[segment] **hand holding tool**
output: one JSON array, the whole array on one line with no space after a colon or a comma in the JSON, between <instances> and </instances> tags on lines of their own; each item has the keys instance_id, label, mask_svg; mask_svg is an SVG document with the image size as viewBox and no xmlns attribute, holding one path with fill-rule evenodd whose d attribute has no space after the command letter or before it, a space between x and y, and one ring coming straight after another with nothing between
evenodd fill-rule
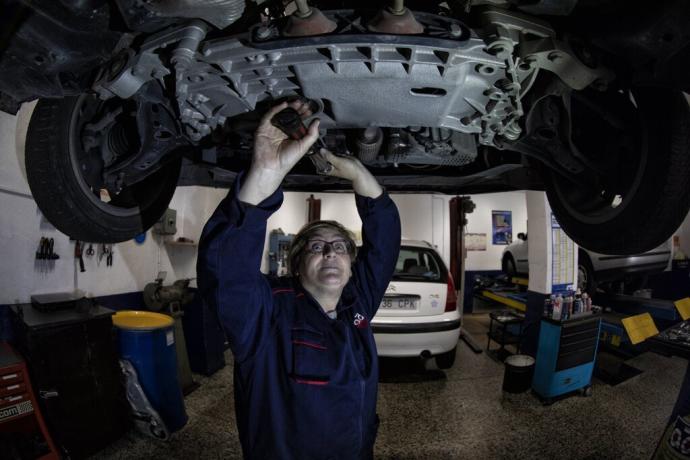
<instances>
[{"instance_id":1,"label":"hand holding tool","mask_svg":"<svg viewBox=\"0 0 690 460\"><path fill-rule=\"evenodd\" d=\"M307 128L302 121L301 117L297 111L291 107L287 107L272 117L271 124L279 129L283 132L290 138L294 140L301 140L307 133ZM327 174L333 169L333 165L326 160L321 154L318 149L312 146L306 154L310 159L316 168L318 174ZM323 141L319 138L317 142L320 148L325 148Z\"/></svg>"}]
</instances>

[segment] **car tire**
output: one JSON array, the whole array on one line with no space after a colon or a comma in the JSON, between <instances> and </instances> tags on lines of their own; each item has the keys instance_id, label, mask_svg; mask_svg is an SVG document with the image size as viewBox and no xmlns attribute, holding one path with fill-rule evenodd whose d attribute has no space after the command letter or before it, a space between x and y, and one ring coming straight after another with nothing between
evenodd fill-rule
<instances>
[{"instance_id":1,"label":"car tire","mask_svg":"<svg viewBox=\"0 0 690 460\"><path fill-rule=\"evenodd\" d=\"M515 261L513 257L509 252L503 258L502 269L505 274L510 278L515 277L517 274L516 265Z\"/></svg>"},{"instance_id":2,"label":"car tire","mask_svg":"<svg viewBox=\"0 0 690 460\"><path fill-rule=\"evenodd\" d=\"M452 368L454 364L456 356L456 348L452 349L454 350L437 355L434 357L437 367L440 369L446 370Z\"/></svg>"},{"instance_id":3,"label":"car tire","mask_svg":"<svg viewBox=\"0 0 690 460\"><path fill-rule=\"evenodd\" d=\"M39 100L32 115L27 134L25 159L28 181L33 197L44 216L59 230L73 239L90 242L113 243L128 240L145 231L157 221L166 209L175 191L181 167L181 158L171 161L138 183L126 187L108 203L101 199L102 191L90 188L81 172L76 150L82 146L78 121L86 99L93 96L82 95L60 99L47 99Z\"/></svg>"},{"instance_id":4,"label":"car tire","mask_svg":"<svg viewBox=\"0 0 690 460\"><path fill-rule=\"evenodd\" d=\"M584 251L580 250L578 253L578 278L577 285L581 292L592 296L596 293L597 285L596 279L592 263L588 255Z\"/></svg>"},{"instance_id":5,"label":"car tire","mask_svg":"<svg viewBox=\"0 0 690 460\"><path fill-rule=\"evenodd\" d=\"M578 244L592 251L608 254L631 255L651 250L670 237L683 221L690 208L690 109L682 92L670 89L645 87L633 89L630 93L610 96L620 106L613 108L625 127L623 131L602 129L604 138L598 137L584 116L573 119L573 132L580 130L583 145L590 141L590 148L580 148L581 153L607 167L588 188L584 186L586 177L592 177L592 172L584 176L566 178L549 170L544 176L545 189L554 214L565 232ZM578 120L588 128L577 126ZM623 142L614 140L624 136ZM615 146L606 151L608 145Z\"/></svg>"}]
</instances>

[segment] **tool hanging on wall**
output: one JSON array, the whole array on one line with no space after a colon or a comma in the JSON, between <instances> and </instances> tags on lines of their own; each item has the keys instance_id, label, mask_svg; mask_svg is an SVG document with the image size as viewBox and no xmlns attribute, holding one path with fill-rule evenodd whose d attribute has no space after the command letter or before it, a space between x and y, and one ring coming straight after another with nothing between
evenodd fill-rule
<instances>
[{"instance_id":1,"label":"tool hanging on wall","mask_svg":"<svg viewBox=\"0 0 690 460\"><path fill-rule=\"evenodd\" d=\"M39 244L39 248L36 254L36 260L54 260L59 259L60 256L54 252L54 238L41 237Z\"/></svg>"},{"instance_id":2,"label":"tool hanging on wall","mask_svg":"<svg viewBox=\"0 0 690 460\"><path fill-rule=\"evenodd\" d=\"M94 248L93 250L93 245L94 244L90 243L88 249L86 250L86 254L88 257L92 257L95 253Z\"/></svg>"},{"instance_id":3,"label":"tool hanging on wall","mask_svg":"<svg viewBox=\"0 0 690 460\"><path fill-rule=\"evenodd\" d=\"M45 259L45 243L46 239L45 237L41 237L36 255L36 260L41 260Z\"/></svg>"},{"instance_id":4,"label":"tool hanging on wall","mask_svg":"<svg viewBox=\"0 0 690 460\"><path fill-rule=\"evenodd\" d=\"M103 244L102 243L98 262L100 266L100 263L105 256L106 260L106 266L110 267L111 265L112 267L113 257L113 246L112 244L106 245L108 244Z\"/></svg>"},{"instance_id":5,"label":"tool hanging on wall","mask_svg":"<svg viewBox=\"0 0 690 460\"><path fill-rule=\"evenodd\" d=\"M82 244L80 241L76 241L75 248L75 258L78 259L79 264L80 272L85 272L86 270L85 271L84 261L82 256L83 250Z\"/></svg>"},{"instance_id":6,"label":"tool hanging on wall","mask_svg":"<svg viewBox=\"0 0 690 460\"><path fill-rule=\"evenodd\" d=\"M54 261L60 258L60 256L54 252L54 238L42 237L40 238L38 249L35 256L36 260L40 261L37 266L41 271L47 271L54 268Z\"/></svg>"}]
</instances>

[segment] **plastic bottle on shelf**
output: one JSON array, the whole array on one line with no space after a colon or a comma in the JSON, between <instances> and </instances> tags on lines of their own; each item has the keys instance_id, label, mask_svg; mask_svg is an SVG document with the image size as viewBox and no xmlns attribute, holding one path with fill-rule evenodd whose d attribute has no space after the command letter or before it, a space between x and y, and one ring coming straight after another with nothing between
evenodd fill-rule
<instances>
[{"instance_id":1,"label":"plastic bottle on shelf","mask_svg":"<svg viewBox=\"0 0 690 460\"><path fill-rule=\"evenodd\" d=\"M572 314L572 296L568 295L566 295L563 299L563 316L562 314L563 320L571 319L570 318Z\"/></svg>"},{"instance_id":2,"label":"plastic bottle on shelf","mask_svg":"<svg viewBox=\"0 0 690 460\"><path fill-rule=\"evenodd\" d=\"M578 314L583 312L583 304L581 290L577 289L574 302L573 310L574 314Z\"/></svg>"},{"instance_id":3,"label":"plastic bottle on shelf","mask_svg":"<svg viewBox=\"0 0 690 460\"><path fill-rule=\"evenodd\" d=\"M545 298L544 305L543 316L546 317L551 317L552 315L553 303L552 296Z\"/></svg>"},{"instance_id":4,"label":"plastic bottle on shelf","mask_svg":"<svg viewBox=\"0 0 690 460\"><path fill-rule=\"evenodd\" d=\"M555 297L555 300L553 306L553 319L558 320L562 320L563 310L563 298L560 293Z\"/></svg>"}]
</instances>

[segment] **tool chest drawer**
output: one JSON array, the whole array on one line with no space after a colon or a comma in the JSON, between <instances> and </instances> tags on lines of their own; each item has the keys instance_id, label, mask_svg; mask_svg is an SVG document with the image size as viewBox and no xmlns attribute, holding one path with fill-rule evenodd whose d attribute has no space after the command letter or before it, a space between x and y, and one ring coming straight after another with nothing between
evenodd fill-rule
<instances>
[{"instance_id":1,"label":"tool chest drawer","mask_svg":"<svg viewBox=\"0 0 690 460\"><path fill-rule=\"evenodd\" d=\"M4 373L0 373L0 389L1 389L7 386L23 382L24 380L23 374L20 370L12 371L5 371Z\"/></svg>"},{"instance_id":2,"label":"tool chest drawer","mask_svg":"<svg viewBox=\"0 0 690 460\"><path fill-rule=\"evenodd\" d=\"M10 406L17 405L31 400L29 394L25 392L25 393L16 394L12 395L7 395L0 398L0 409Z\"/></svg>"},{"instance_id":3,"label":"tool chest drawer","mask_svg":"<svg viewBox=\"0 0 690 460\"><path fill-rule=\"evenodd\" d=\"M596 353L596 343L592 343L587 347L581 348L577 350L566 353L559 353L557 361L556 371L559 371L576 367L594 361Z\"/></svg>"},{"instance_id":4,"label":"tool chest drawer","mask_svg":"<svg viewBox=\"0 0 690 460\"><path fill-rule=\"evenodd\" d=\"M597 318L591 318L580 322L568 324L564 323L561 327L561 331L558 355L556 369L558 371L571 368L591 362L595 359L595 356L599 333L599 322Z\"/></svg>"},{"instance_id":5,"label":"tool chest drawer","mask_svg":"<svg viewBox=\"0 0 690 460\"><path fill-rule=\"evenodd\" d=\"M0 384L0 398L4 398L4 397L26 392L27 390L26 383L22 381L8 384Z\"/></svg>"}]
</instances>

